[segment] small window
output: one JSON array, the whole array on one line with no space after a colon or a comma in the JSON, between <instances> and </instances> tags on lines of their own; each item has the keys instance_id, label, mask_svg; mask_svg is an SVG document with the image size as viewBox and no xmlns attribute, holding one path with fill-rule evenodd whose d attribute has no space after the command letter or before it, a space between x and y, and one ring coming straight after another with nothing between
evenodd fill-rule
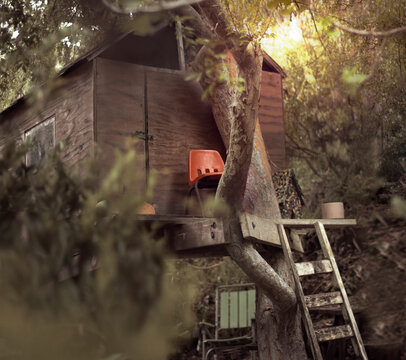
<instances>
[{"instance_id":1,"label":"small window","mask_svg":"<svg viewBox=\"0 0 406 360\"><path fill-rule=\"evenodd\" d=\"M37 125L24 133L24 138L27 140L33 140L34 142L28 153L26 155L26 166L39 166L43 164L47 159L49 153L54 149L55 143L55 117L53 116Z\"/></svg>"}]
</instances>

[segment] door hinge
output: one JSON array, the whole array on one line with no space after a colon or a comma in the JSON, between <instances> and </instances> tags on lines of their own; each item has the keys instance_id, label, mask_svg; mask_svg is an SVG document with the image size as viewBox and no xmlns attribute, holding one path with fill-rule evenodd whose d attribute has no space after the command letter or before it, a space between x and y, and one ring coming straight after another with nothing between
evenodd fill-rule
<instances>
[{"instance_id":1,"label":"door hinge","mask_svg":"<svg viewBox=\"0 0 406 360\"><path fill-rule=\"evenodd\" d=\"M144 134L146 133L142 131L135 131L137 132L133 133L133 136L139 138L143 140L147 140L149 141L153 140L153 135L148 134Z\"/></svg>"}]
</instances>

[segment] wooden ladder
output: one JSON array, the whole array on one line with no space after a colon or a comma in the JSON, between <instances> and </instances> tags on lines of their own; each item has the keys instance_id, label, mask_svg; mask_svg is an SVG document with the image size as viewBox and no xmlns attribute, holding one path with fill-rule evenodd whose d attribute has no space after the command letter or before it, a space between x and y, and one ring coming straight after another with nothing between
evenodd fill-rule
<instances>
[{"instance_id":1,"label":"wooden ladder","mask_svg":"<svg viewBox=\"0 0 406 360\"><path fill-rule=\"evenodd\" d=\"M296 225L294 220L290 220L287 224L282 221L277 224L280 239L284 254L291 267L295 282L297 295L304 319L305 328L311 347L314 360L323 360L320 349L319 342L329 341L340 339L351 338L354 350L357 356L364 360L368 360L360 333L353 314L344 285L331 248L323 223L320 221L315 221L313 225L316 231L321 247L324 258L323 260L298 263L294 262L291 249L287 235L284 226L297 225L301 223L300 219ZM324 306L340 304L342 314L346 324L345 325L329 327L315 330L311 319L309 310L317 309ZM337 292L323 293L305 296L303 290L300 279L301 277L321 273L331 273L339 289Z\"/></svg>"}]
</instances>

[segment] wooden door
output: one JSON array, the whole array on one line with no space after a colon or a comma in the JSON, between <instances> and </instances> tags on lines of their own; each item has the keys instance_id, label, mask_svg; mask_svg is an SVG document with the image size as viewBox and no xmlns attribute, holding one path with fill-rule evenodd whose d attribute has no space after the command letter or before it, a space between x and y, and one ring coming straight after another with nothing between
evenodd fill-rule
<instances>
[{"instance_id":1,"label":"wooden door","mask_svg":"<svg viewBox=\"0 0 406 360\"><path fill-rule=\"evenodd\" d=\"M119 61L97 58L95 61L95 101L96 123L96 141L104 156L106 165L103 173L107 172L113 163L115 150L118 149L122 151L126 151L126 144L131 140L140 140L133 145L138 156L137 167L136 169L137 173L137 190L142 192L145 188L146 171L145 154L145 147L144 140L141 139L145 133L144 82L144 70L140 67L136 65Z\"/></svg>"}]
</instances>

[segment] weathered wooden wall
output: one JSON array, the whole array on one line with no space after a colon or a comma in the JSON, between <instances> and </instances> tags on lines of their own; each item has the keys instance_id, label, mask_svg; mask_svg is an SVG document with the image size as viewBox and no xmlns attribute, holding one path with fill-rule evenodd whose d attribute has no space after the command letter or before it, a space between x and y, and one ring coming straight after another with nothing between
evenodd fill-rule
<instances>
[{"instance_id":1,"label":"weathered wooden wall","mask_svg":"<svg viewBox=\"0 0 406 360\"><path fill-rule=\"evenodd\" d=\"M72 69L62 78L63 84L58 90L50 94L45 103L35 111L35 107L27 105L24 101L19 101L13 106L2 113L2 117L0 125L0 148L4 145L10 134L5 131L6 123L11 124L14 134L17 138L21 138L25 132L50 117L55 116L55 144L62 140L66 145L62 152L62 158L68 166L78 163L89 155L93 146L93 73L91 63L84 63L77 67Z\"/></svg>"},{"instance_id":2,"label":"weathered wooden wall","mask_svg":"<svg viewBox=\"0 0 406 360\"><path fill-rule=\"evenodd\" d=\"M111 161L114 149L123 148L126 138L132 138L137 131L146 133L153 138L146 143L142 142L136 146L137 153L145 157L145 167L140 166L140 171L149 170L156 178L154 205L158 214L185 214L185 201L188 190L188 154L190 149L214 149L219 151L225 160L225 150L213 118L209 104L201 99L201 89L196 83L184 81L184 74L180 72L141 66L124 62L97 58L96 62L96 84L95 93L96 115L96 140ZM283 117L282 87L280 74L264 71L261 85L260 122L266 146L271 160L281 167L285 167L285 137Z\"/></svg>"},{"instance_id":3,"label":"weathered wooden wall","mask_svg":"<svg viewBox=\"0 0 406 360\"><path fill-rule=\"evenodd\" d=\"M188 155L190 149L216 149L225 157L225 150L213 118L209 104L201 100L201 90L198 84L184 80L183 72L160 69L111 60L99 58L95 60L96 78L95 84L96 140L98 145L107 156L107 164L111 164L115 148L124 150L124 143L139 131L153 138L148 141L140 141L136 146L136 152L144 158L144 162L139 168L143 173L147 169L155 178L156 182L153 201L157 214L185 214L185 202L188 192Z\"/></svg>"},{"instance_id":4,"label":"weathered wooden wall","mask_svg":"<svg viewBox=\"0 0 406 360\"><path fill-rule=\"evenodd\" d=\"M262 133L270 160L276 164L279 168L284 168L286 164L285 131L283 109L282 86L282 79L280 74L274 72L262 71L261 89L259 115Z\"/></svg>"},{"instance_id":5,"label":"weathered wooden wall","mask_svg":"<svg viewBox=\"0 0 406 360\"><path fill-rule=\"evenodd\" d=\"M193 82L185 81L183 73L175 73L152 71L147 71L148 109L148 119L149 133L154 137L149 145L150 169L158 172L155 191L155 202L158 214L184 214L184 201L188 192L188 154L191 149L209 149L218 150L225 160L225 149L215 123L209 104L201 99L202 92L200 86Z\"/></svg>"},{"instance_id":6,"label":"weathered wooden wall","mask_svg":"<svg viewBox=\"0 0 406 360\"><path fill-rule=\"evenodd\" d=\"M195 83L184 80L184 72L147 67L115 60L97 58L91 62L84 62L72 69L61 78L65 83L58 92L54 92L37 113L32 113L32 108L21 101L3 113L3 126L6 120L11 123L17 137L46 119L55 116L55 142L68 141L62 153L64 161L69 165L75 164L90 155L95 140L106 156L105 171L112 163L115 149L125 149L126 140L136 138L146 134L153 137L150 141L141 140L134 146L141 159L138 167L140 178L146 179L147 170L156 175L155 195L153 202L158 214L170 214L181 215L185 213L185 201L188 191L188 155L190 149L217 149L225 160L225 150L213 118L209 104L201 99L201 88ZM263 71L261 87L260 114L260 121L265 142L271 160L281 167L285 166L285 137L283 117L281 74ZM0 147L5 143L7 136L0 126ZM144 186L144 181L136 186Z\"/></svg>"}]
</instances>

